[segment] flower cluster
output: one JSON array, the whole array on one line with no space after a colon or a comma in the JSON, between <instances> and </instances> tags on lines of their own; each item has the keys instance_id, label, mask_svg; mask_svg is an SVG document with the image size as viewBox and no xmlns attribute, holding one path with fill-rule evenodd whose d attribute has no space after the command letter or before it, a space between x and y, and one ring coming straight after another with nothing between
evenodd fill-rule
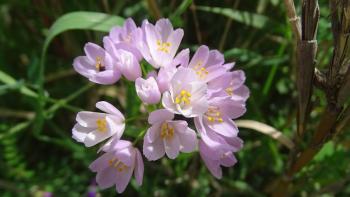
<instances>
[{"instance_id":1,"label":"flower cluster","mask_svg":"<svg viewBox=\"0 0 350 197\"><path fill-rule=\"evenodd\" d=\"M159 19L154 26L147 21L143 22L141 27L137 27L132 19L127 19L123 27L114 27L107 36L103 37L103 47L88 42L84 47L85 55L75 58L73 65L76 71L94 83L103 84L112 84L116 82L123 76L126 80L135 81L135 87L137 95L145 105L154 105L162 108L149 113L148 120L149 125L147 131L139 134L143 139L143 155L150 161L158 160L166 155L171 159L177 158L179 152L192 152L198 149L201 157L209 170L216 178L221 178L222 174L221 166L229 167L238 162L233 154L242 148L243 142L238 136L238 128L233 120L243 115L246 110L245 103L249 95L249 89L244 85L245 77L244 72L239 70L231 71L235 63L225 63L223 54L216 50L211 50L206 46L200 46L190 59L189 48L177 52L184 34L183 29L174 29L172 25L168 19ZM139 150L134 146L138 139L132 143L121 139L125 128L125 119L122 113L112 105L104 101L100 101L95 106L103 112L79 112L76 118L77 122L72 131L73 138L79 142L84 143L87 148L107 140L100 150L103 154L90 165L90 169L97 174L96 180L99 187L106 188L114 185L119 193L124 191L133 173L137 184L142 185L144 168L142 156ZM146 65L153 68L151 72L142 74L141 68Z\"/></svg>"}]
</instances>

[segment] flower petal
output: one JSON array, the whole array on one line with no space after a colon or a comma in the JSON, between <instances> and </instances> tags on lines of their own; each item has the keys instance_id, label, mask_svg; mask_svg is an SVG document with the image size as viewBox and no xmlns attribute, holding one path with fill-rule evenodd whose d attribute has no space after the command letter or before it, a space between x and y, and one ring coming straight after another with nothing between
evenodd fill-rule
<instances>
[{"instance_id":1,"label":"flower petal","mask_svg":"<svg viewBox=\"0 0 350 197\"><path fill-rule=\"evenodd\" d=\"M110 187L115 184L115 183L118 179L117 174L117 170L111 167L108 167L104 169L103 170L98 172L96 177L96 181L98 185L101 189L104 189Z\"/></svg>"},{"instance_id":2,"label":"flower petal","mask_svg":"<svg viewBox=\"0 0 350 197\"><path fill-rule=\"evenodd\" d=\"M136 180L136 182L139 186L142 185L144 170L144 165L143 161L142 156L139 150L135 148L136 156L136 163L134 171L134 175Z\"/></svg>"},{"instance_id":3,"label":"flower petal","mask_svg":"<svg viewBox=\"0 0 350 197\"><path fill-rule=\"evenodd\" d=\"M159 159L164 156L165 152L165 150L163 142L160 138L157 138L153 143L149 143L148 141L144 139L143 148L143 153L146 158L150 161L158 160Z\"/></svg>"},{"instance_id":4,"label":"flower petal","mask_svg":"<svg viewBox=\"0 0 350 197\"><path fill-rule=\"evenodd\" d=\"M96 103L96 108L100 109L100 110L105 112L109 114L111 114L117 117L118 119L115 120L118 122L122 122L124 119L124 117L122 113L116 108L111 104L105 101L100 101Z\"/></svg>"},{"instance_id":5,"label":"flower petal","mask_svg":"<svg viewBox=\"0 0 350 197\"><path fill-rule=\"evenodd\" d=\"M180 147L180 141L178 136L175 132L173 136L171 139L163 139L164 144L165 148L165 151L167 155L170 159L175 159L179 153Z\"/></svg>"},{"instance_id":6,"label":"flower petal","mask_svg":"<svg viewBox=\"0 0 350 197\"><path fill-rule=\"evenodd\" d=\"M174 114L168 110L166 109L160 109L155 111L154 111L150 113L148 120L149 124L153 124L159 122L157 123L163 122L167 120L172 120L174 118Z\"/></svg>"}]
</instances>

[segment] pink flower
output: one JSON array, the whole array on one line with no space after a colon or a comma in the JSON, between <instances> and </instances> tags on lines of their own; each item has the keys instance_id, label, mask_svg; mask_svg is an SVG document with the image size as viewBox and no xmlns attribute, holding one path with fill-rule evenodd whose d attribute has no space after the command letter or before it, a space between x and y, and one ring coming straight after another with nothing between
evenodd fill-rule
<instances>
[{"instance_id":1,"label":"pink flower","mask_svg":"<svg viewBox=\"0 0 350 197\"><path fill-rule=\"evenodd\" d=\"M123 26L121 27L118 26L111 29L109 36L107 36L112 42L116 48L122 48L125 50L132 52L135 56L137 60L141 60L142 56L140 52L138 51L137 47L138 37L140 36L137 31L139 29L131 18L127 18L129 19L126 19ZM109 50L106 47L107 51Z\"/></svg>"},{"instance_id":2,"label":"pink flower","mask_svg":"<svg viewBox=\"0 0 350 197\"><path fill-rule=\"evenodd\" d=\"M75 58L73 64L74 69L80 74L84 76L94 83L103 84L112 84L119 80L121 74L114 65L115 64L111 55L98 45L91 43L87 43L84 48L86 56L80 56Z\"/></svg>"},{"instance_id":3,"label":"pink flower","mask_svg":"<svg viewBox=\"0 0 350 197\"><path fill-rule=\"evenodd\" d=\"M144 35L143 40L145 44L144 45L140 44L139 49L143 55L143 56L152 66L156 68L165 67L171 64L174 58L179 46L182 39L184 33L182 29L178 29L174 30L171 22L167 19L159 19L154 26L147 22L143 23L143 30Z\"/></svg>"},{"instance_id":4,"label":"pink flower","mask_svg":"<svg viewBox=\"0 0 350 197\"><path fill-rule=\"evenodd\" d=\"M143 174L144 172L144 167L143 160L141 154L138 149L133 147L130 141L120 140L111 147L103 150L105 153L93 162L89 167L93 172L97 172L96 181L99 187L103 189L116 185L116 189L118 193L122 193L130 181L133 172L135 177L137 185L142 185Z\"/></svg>"},{"instance_id":5,"label":"pink flower","mask_svg":"<svg viewBox=\"0 0 350 197\"><path fill-rule=\"evenodd\" d=\"M210 95L210 97L232 97L230 98L236 101L241 101L245 102L248 99L249 95L249 89L244 85L245 79L245 75L243 71L239 70L231 72L228 72L212 81L208 83L208 92Z\"/></svg>"},{"instance_id":6,"label":"pink flower","mask_svg":"<svg viewBox=\"0 0 350 197\"><path fill-rule=\"evenodd\" d=\"M232 149L231 147L224 144L221 144L221 145L214 148L207 145L203 140L199 140L199 151L200 155L204 162L207 168L208 168L212 175L219 179L222 177L222 171L221 166L228 167L230 167L236 164L237 160L233 154Z\"/></svg>"},{"instance_id":7,"label":"pink flower","mask_svg":"<svg viewBox=\"0 0 350 197\"><path fill-rule=\"evenodd\" d=\"M207 87L206 83L198 80L197 76L193 70L188 68L179 68L172 78L170 82L170 86L168 91L164 92L163 96L162 101L163 106L170 111L177 114L180 114L186 117L195 117L199 116L203 114L207 111L208 107L207 98Z\"/></svg>"},{"instance_id":8,"label":"pink flower","mask_svg":"<svg viewBox=\"0 0 350 197\"><path fill-rule=\"evenodd\" d=\"M162 157L166 154L171 159L176 158L179 153L179 151L184 152L192 152L196 148L197 144L197 140L195 131L189 128L186 121L173 121L174 114L165 109L161 109L155 111L150 114L148 121L152 126L148 130L144 138L143 148L143 152L145 156L148 160L157 160Z\"/></svg>"},{"instance_id":9,"label":"pink flower","mask_svg":"<svg viewBox=\"0 0 350 197\"><path fill-rule=\"evenodd\" d=\"M150 104L155 104L159 103L161 96L157 83L154 77L150 77L147 79L137 78L135 82L136 90L137 94L141 100L145 103Z\"/></svg>"},{"instance_id":10,"label":"pink flower","mask_svg":"<svg viewBox=\"0 0 350 197\"><path fill-rule=\"evenodd\" d=\"M140 66L139 61L137 58L137 53L135 52L136 48L125 47L125 45L123 44L114 44L111 39L110 37L104 37L103 42L104 42L104 46L106 49L111 55L115 63L116 68L130 81L134 81L142 75Z\"/></svg>"},{"instance_id":11,"label":"pink flower","mask_svg":"<svg viewBox=\"0 0 350 197\"><path fill-rule=\"evenodd\" d=\"M235 119L241 116L246 112L245 103L243 102L237 102L227 97L217 97L209 99L209 106L207 111L201 116L195 118L195 125L200 134L202 130L211 130L221 135L229 138L232 137L236 137L238 133L238 129L236 125L232 119Z\"/></svg>"},{"instance_id":12,"label":"pink flower","mask_svg":"<svg viewBox=\"0 0 350 197\"><path fill-rule=\"evenodd\" d=\"M185 49L178 53L174 59L171 64L165 67L161 67L158 73L157 79L159 90L163 93L168 90L169 90L170 82L175 73L176 73L178 65L183 66L188 64L189 58L189 49Z\"/></svg>"},{"instance_id":13,"label":"pink flower","mask_svg":"<svg viewBox=\"0 0 350 197\"><path fill-rule=\"evenodd\" d=\"M101 101L96 103L96 107L105 113L94 112L84 111L78 113L76 118L77 122L72 130L72 137L79 142L84 143L86 147L90 147L95 145L112 136L114 140L119 140L123 133L125 128L124 117L120 112L120 111L106 101Z\"/></svg>"},{"instance_id":14,"label":"pink flower","mask_svg":"<svg viewBox=\"0 0 350 197\"><path fill-rule=\"evenodd\" d=\"M201 45L197 50L188 65L184 65L184 67L187 67L193 69L197 75L199 79L205 82L208 82L216 78L225 73L227 69L223 66L224 61L224 57L223 56L219 51L215 50L211 50L210 52L208 47L204 45Z\"/></svg>"}]
</instances>

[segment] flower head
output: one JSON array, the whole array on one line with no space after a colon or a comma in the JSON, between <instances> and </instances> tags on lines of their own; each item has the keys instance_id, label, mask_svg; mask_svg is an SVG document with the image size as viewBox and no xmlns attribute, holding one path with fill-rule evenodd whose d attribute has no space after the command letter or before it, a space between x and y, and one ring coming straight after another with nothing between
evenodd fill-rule
<instances>
[{"instance_id":1,"label":"flower head","mask_svg":"<svg viewBox=\"0 0 350 197\"><path fill-rule=\"evenodd\" d=\"M220 146L214 148L207 145L203 140L199 140L199 151L200 155L204 162L207 168L208 168L212 175L219 179L222 177L222 171L221 166L230 167L234 165L237 161L234 155L233 154L231 147L224 144Z\"/></svg>"},{"instance_id":2,"label":"flower head","mask_svg":"<svg viewBox=\"0 0 350 197\"><path fill-rule=\"evenodd\" d=\"M90 147L95 145L112 136L114 140L118 140L124 132L125 125L124 121L124 117L119 110L107 102L101 101L96 103L96 107L105 113L94 112L84 111L78 113L76 118L77 122L72 130L72 137L79 142L84 143L86 147Z\"/></svg>"},{"instance_id":3,"label":"flower head","mask_svg":"<svg viewBox=\"0 0 350 197\"><path fill-rule=\"evenodd\" d=\"M148 104L155 104L159 103L161 96L157 83L154 77L150 77L147 79L137 78L135 82L136 90L137 94L142 101Z\"/></svg>"},{"instance_id":4,"label":"flower head","mask_svg":"<svg viewBox=\"0 0 350 197\"><path fill-rule=\"evenodd\" d=\"M103 150L105 153L93 162L89 167L93 172L97 172L96 181L99 187L103 189L115 185L118 193L122 193L125 189L129 182L133 173L134 173L135 178L138 185L142 184L143 175L144 171L144 166L141 154L137 148L133 147L129 141L119 140L116 144Z\"/></svg>"},{"instance_id":5,"label":"flower head","mask_svg":"<svg viewBox=\"0 0 350 197\"><path fill-rule=\"evenodd\" d=\"M155 25L145 22L143 26L144 37L143 40L145 43L143 48L141 52L146 60L155 68L164 67L170 65L175 56L181 41L184 33L182 29L178 29L174 30L171 22L167 19L159 19Z\"/></svg>"},{"instance_id":6,"label":"flower head","mask_svg":"<svg viewBox=\"0 0 350 197\"><path fill-rule=\"evenodd\" d=\"M232 72L228 72L212 81L208 83L208 92L210 95L210 97L229 97L234 100L236 101L240 101L244 102L248 99L249 95L249 89L244 85L245 79L245 75L243 71L241 70L237 70Z\"/></svg>"},{"instance_id":7,"label":"flower head","mask_svg":"<svg viewBox=\"0 0 350 197\"><path fill-rule=\"evenodd\" d=\"M212 50L210 51L208 47L204 45L201 45L197 50L188 65L183 66L186 67L193 69L197 75L199 79L205 82L208 82L216 78L221 75L222 75L226 72L226 68L223 65L224 61L224 57L223 56L220 52L216 50Z\"/></svg>"},{"instance_id":8,"label":"flower head","mask_svg":"<svg viewBox=\"0 0 350 197\"><path fill-rule=\"evenodd\" d=\"M201 115L206 112L208 107L207 98L207 87L206 83L198 80L197 76L193 70L188 68L179 68L171 80L170 83L169 91L167 91L163 94L162 103L165 108L172 112L177 114L181 114L186 117L196 117Z\"/></svg>"},{"instance_id":9,"label":"flower head","mask_svg":"<svg viewBox=\"0 0 350 197\"><path fill-rule=\"evenodd\" d=\"M86 56L80 56L75 58L73 64L74 69L80 74L84 76L93 82L101 84L112 84L119 80L121 74L118 70L114 65L114 62L110 54L104 50L104 49L97 45L92 43L87 43L84 48Z\"/></svg>"},{"instance_id":10,"label":"flower head","mask_svg":"<svg viewBox=\"0 0 350 197\"><path fill-rule=\"evenodd\" d=\"M189 128L186 121L173 121L174 114L165 109L161 109L155 111L150 114L148 121L152 126L148 130L144 138L143 151L144 154L148 160L156 160L162 157L166 154L169 158L173 159L177 157L179 151L184 152L192 152L196 148L197 142L195 131Z\"/></svg>"}]
</instances>

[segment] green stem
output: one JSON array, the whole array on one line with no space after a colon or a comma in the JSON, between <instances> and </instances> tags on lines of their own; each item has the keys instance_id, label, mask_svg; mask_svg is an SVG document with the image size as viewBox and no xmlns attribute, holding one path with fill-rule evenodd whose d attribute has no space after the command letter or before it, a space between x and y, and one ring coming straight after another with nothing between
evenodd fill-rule
<instances>
[{"instance_id":1,"label":"green stem","mask_svg":"<svg viewBox=\"0 0 350 197\"><path fill-rule=\"evenodd\" d=\"M139 134L135 140L134 139L133 146L135 146L140 139L144 137L145 134L147 129L143 129Z\"/></svg>"}]
</instances>

